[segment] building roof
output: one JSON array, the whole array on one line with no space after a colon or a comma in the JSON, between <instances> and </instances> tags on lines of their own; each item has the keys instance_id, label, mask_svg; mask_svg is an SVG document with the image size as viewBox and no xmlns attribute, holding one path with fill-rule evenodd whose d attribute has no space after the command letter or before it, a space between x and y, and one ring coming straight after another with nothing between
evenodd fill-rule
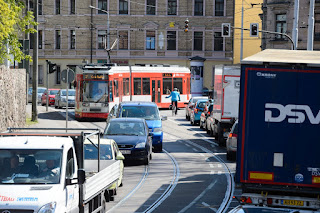
<instances>
[{"instance_id":1,"label":"building roof","mask_svg":"<svg viewBox=\"0 0 320 213\"><path fill-rule=\"evenodd\" d=\"M299 64L307 64L315 66L316 65L320 66L320 51L316 51L294 50L272 49L267 49L265 50L260 52L244 59L241 62L241 64L253 64L274 63L278 63Z\"/></svg>"}]
</instances>

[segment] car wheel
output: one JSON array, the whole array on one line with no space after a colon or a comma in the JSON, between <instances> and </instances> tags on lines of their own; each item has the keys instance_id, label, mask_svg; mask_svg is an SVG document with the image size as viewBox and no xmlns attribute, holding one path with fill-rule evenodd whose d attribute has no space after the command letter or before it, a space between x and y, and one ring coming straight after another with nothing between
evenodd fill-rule
<instances>
[{"instance_id":1,"label":"car wheel","mask_svg":"<svg viewBox=\"0 0 320 213\"><path fill-rule=\"evenodd\" d=\"M203 129L203 122L200 121L199 123L200 129Z\"/></svg>"},{"instance_id":2,"label":"car wheel","mask_svg":"<svg viewBox=\"0 0 320 213\"><path fill-rule=\"evenodd\" d=\"M231 153L227 151L227 155L226 156L227 160L231 160Z\"/></svg>"}]
</instances>

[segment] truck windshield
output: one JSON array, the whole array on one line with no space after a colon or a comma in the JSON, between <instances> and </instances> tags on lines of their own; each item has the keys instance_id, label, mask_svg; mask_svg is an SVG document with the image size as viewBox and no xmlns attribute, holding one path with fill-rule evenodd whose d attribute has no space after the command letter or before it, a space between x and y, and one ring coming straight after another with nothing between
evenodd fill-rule
<instances>
[{"instance_id":1,"label":"truck windshield","mask_svg":"<svg viewBox=\"0 0 320 213\"><path fill-rule=\"evenodd\" d=\"M62 150L42 150L38 149L34 150L16 149L0 149L0 184L58 184L60 181L60 174L62 155Z\"/></svg>"},{"instance_id":2,"label":"truck windshield","mask_svg":"<svg viewBox=\"0 0 320 213\"><path fill-rule=\"evenodd\" d=\"M111 91L110 94L109 94L108 85L108 81L98 81L91 80L87 81L83 81L83 102L105 103L109 103L108 102L109 95L111 96L112 95Z\"/></svg>"}]
</instances>

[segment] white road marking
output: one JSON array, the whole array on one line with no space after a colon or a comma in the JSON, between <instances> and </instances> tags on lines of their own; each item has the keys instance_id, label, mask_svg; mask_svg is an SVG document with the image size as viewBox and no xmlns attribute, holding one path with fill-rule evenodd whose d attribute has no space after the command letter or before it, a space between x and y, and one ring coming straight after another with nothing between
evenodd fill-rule
<instances>
[{"instance_id":1,"label":"white road marking","mask_svg":"<svg viewBox=\"0 0 320 213\"><path fill-rule=\"evenodd\" d=\"M189 205L185 207L177 213L182 213L186 211L192 206L206 194L207 192L208 191L213 188L214 185L216 184L217 180L216 180L210 184L201 194L192 201Z\"/></svg>"},{"instance_id":2,"label":"white road marking","mask_svg":"<svg viewBox=\"0 0 320 213\"><path fill-rule=\"evenodd\" d=\"M195 148L192 149L196 152L197 152L199 151Z\"/></svg>"},{"instance_id":3,"label":"white road marking","mask_svg":"<svg viewBox=\"0 0 320 213\"><path fill-rule=\"evenodd\" d=\"M207 207L209 207L209 209L214 210L212 211L217 212L217 209L216 208L210 207L210 205L204 202L202 202L203 205Z\"/></svg>"},{"instance_id":4,"label":"white road marking","mask_svg":"<svg viewBox=\"0 0 320 213\"><path fill-rule=\"evenodd\" d=\"M186 146L191 147L189 144L185 144Z\"/></svg>"}]
</instances>

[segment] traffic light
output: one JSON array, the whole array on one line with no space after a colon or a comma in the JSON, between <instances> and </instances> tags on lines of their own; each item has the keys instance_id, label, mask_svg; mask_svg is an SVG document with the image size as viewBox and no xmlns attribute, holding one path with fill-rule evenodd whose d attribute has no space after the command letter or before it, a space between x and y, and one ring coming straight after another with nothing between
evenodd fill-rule
<instances>
[{"instance_id":1,"label":"traffic light","mask_svg":"<svg viewBox=\"0 0 320 213\"><path fill-rule=\"evenodd\" d=\"M222 37L230 37L230 30L231 26L230 28L230 23L222 23Z\"/></svg>"},{"instance_id":2,"label":"traffic light","mask_svg":"<svg viewBox=\"0 0 320 213\"><path fill-rule=\"evenodd\" d=\"M57 69L56 63L51 63L50 61L48 62L49 66L49 73L52 73L56 71Z\"/></svg>"},{"instance_id":3,"label":"traffic light","mask_svg":"<svg viewBox=\"0 0 320 213\"><path fill-rule=\"evenodd\" d=\"M187 24L189 24L189 20L187 18L185 21L185 27L184 32L188 32L189 25Z\"/></svg>"},{"instance_id":4,"label":"traffic light","mask_svg":"<svg viewBox=\"0 0 320 213\"><path fill-rule=\"evenodd\" d=\"M259 29L259 24L257 23L250 23L250 37L258 37L259 33L258 35Z\"/></svg>"}]
</instances>

